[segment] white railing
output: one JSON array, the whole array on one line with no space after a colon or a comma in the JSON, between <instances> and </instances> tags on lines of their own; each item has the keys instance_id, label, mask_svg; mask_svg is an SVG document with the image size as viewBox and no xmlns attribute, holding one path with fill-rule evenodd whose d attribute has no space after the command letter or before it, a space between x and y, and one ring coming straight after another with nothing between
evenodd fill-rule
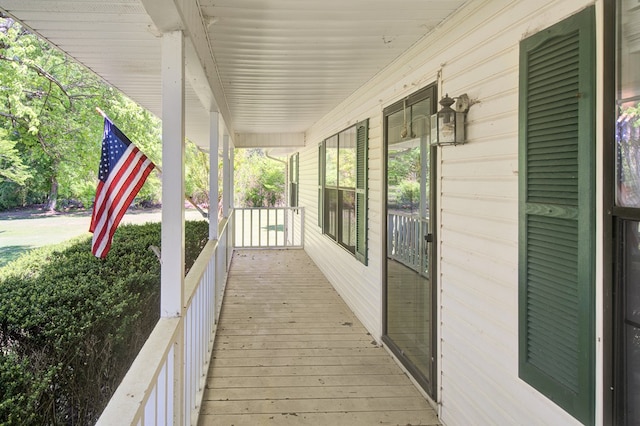
<instances>
[{"instance_id":1,"label":"white railing","mask_svg":"<svg viewBox=\"0 0 640 426\"><path fill-rule=\"evenodd\" d=\"M428 233L428 219L405 213L388 213L388 244L387 251L389 257L402 263L412 269L422 274L426 273L428 267L427 244L426 237Z\"/></svg>"},{"instance_id":2,"label":"white railing","mask_svg":"<svg viewBox=\"0 0 640 426\"><path fill-rule=\"evenodd\" d=\"M262 208L234 208L235 237L234 244L236 248L304 248L304 207L264 207Z\"/></svg>"},{"instance_id":3,"label":"white railing","mask_svg":"<svg viewBox=\"0 0 640 426\"><path fill-rule=\"evenodd\" d=\"M184 299L185 303L181 317L160 319L98 421L97 425L143 425L196 424L204 390L207 372L210 361L216 327L233 249L233 216L220 227L219 239L209 241L185 278Z\"/></svg>"}]
</instances>

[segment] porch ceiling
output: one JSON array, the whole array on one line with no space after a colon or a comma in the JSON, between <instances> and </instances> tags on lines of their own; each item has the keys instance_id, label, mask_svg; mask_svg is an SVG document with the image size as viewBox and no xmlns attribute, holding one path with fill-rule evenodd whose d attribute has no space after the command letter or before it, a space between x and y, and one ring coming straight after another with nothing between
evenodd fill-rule
<instances>
[{"instance_id":1,"label":"porch ceiling","mask_svg":"<svg viewBox=\"0 0 640 426\"><path fill-rule=\"evenodd\" d=\"M208 108L220 110L232 139L250 146L281 146L283 142L304 145L304 132L324 115L384 68L463 4L464 0L115 0L0 0L0 8L5 11L88 67L144 107L161 117L161 32L177 22L191 37L197 55L201 60L213 99L208 102L196 75L187 73L187 77L197 84L187 85L186 102L187 136L203 147L208 145ZM197 17L196 24L188 19L186 11ZM190 10L194 3L197 11Z\"/></svg>"}]
</instances>

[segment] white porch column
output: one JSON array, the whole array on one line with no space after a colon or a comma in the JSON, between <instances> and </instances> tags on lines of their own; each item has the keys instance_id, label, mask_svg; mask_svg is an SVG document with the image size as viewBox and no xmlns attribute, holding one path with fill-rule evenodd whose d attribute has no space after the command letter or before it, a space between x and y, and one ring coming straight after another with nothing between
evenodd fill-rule
<instances>
[{"instance_id":1,"label":"white porch column","mask_svg":"<svg viewBox=\"0 0 640 426\"><path fill-rule=\"evenodd\" d=\"M229 181L228 181L230 197L229 200L229 208L233 209L235 207L234 196L235 192L234 187L235 189L234 182L234 176L235 152L234 147L232 141L230 144L229 159L230 163L229 176Z\"/></svg>"},{"instance_id":2,"label":"white porch column","mask_svg":"<svg viewBox=\"0 0 640 426\"><path fill-rule=\"evenodd\" d=\"M229 208L232 204L231 197L231 186L230 181L231 177L230 154L229 140L229 136L225 134L223 137L223 216L228 219L229 215Z\"/></svg>"},{"instance_id":3,"label":"white porch column","mask_svg":"<svg viewBox=\"0 0 640 426\"><path fill-rule=\"evenodd\" d=\"M162 185L161 264L161 291L160 316L165 317L178 317L183 315L184 303L183 299L184 277L184 251L185 247L184 234L184 142L185 138L184 121L185 110L184 101L184 37L181 31L163 33L162 40L162 158L163 162ZM181 326L173 351L173 380L168 383L167 394L173 396L173 405L168 409L173 417L172 424L183 424L184 406L184 335Z\"/></svg>"},{"instance_id":4,"label":"white porch column","mask_svg":"<svg viewBox=\"0 0 640 426\"><path fill-rule=\"evenodd\" d=\"M161 272L161 317L176 317L181 315L183 306L184 263L184 141L184 39L181 30L162 34L162 168L162 210L161 255L162 259Z\"/></svg>"},{"instance_id":5,"label":"white porch column","mask_svg":"<svg viewBox=\"0 0 640 426\"><path fill-rule=\"evenodd\" d=\"M219 140L219 112L210 112L209 168L209 210L208 214L209 218L209 239L214 240L218 240L218 200L219 196L218 177L218 162Z\"/></svg>"}]
</instances>

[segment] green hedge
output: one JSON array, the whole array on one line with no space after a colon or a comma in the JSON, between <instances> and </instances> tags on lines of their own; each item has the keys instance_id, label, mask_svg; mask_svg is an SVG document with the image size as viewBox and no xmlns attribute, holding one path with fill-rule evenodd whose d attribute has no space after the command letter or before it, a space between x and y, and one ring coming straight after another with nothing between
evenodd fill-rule
<instances>
[{"instance_id":1,"label":"green hedge","mask_svg":"<svg viewBox=\"0 0 640 426\"><path fill-rule=\"evenodd\" d=\"M149 245L160 246L160 223L141 225L125 225L118 228L109 254L105 260L100 260L91 255L89 238L76 239L59 245L36 249L0 269L0 424L14 425L73 424L94 424L159 318L160 265ZM208 240L208 225L207 221L190 221L185 224L186 269L190 267Z\"/></svg>"}]
</instances>

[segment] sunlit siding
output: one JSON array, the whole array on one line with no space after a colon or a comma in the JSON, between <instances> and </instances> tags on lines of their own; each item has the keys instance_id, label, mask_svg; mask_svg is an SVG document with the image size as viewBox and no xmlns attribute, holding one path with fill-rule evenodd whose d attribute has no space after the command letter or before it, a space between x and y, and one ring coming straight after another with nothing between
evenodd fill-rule
<instances>
[{"instance_id":1,"label":"sunlit siding","mask_svg":"<svg viewBox=\"0 0 640 426\"><path fill-rule=\"evenodd\" d=\"M471 108L469 119L469 144L462 147L441 149L440 249L441 311L440 347L442 419L449 425L484 424L578 424L573 418L518 378L518 57L520 40L571 15L587 4L582 1L548 2L515 2L505 7L498 2L490 2L476 10L469 9L459 17L471 31L463 36L468 43L450 50L451 55L443 59L443 88L451 94L466 93L480 102ZM447 37L458 38L454 29Z\"/></svg>"},{"instance_id":2,"label":"sunlit siding","mask_svg":"<svg viewBox=\"0 0 640 426\"><path fill-rule=\"evenodd\" d=\"M428 38L419 43L310 129L306 136L308 147L301 155L301 193L308 211L306 247L309 253L376 339L382 331L382 260L383 195L382 108L438 80L441 97L447 91L452 97L466 92L475 103L469 112L468 145L438 149L438 203L439 369L438 384L441 419L448 425L491 424L578 424L572 417L518 378L518 57L520 40L573 14L591 3L584 0L535 2L479 1L470 3ZM317 144L323 139L364 118L370 118L369 163L369 266L365 267L322 235L317 225Z\"/></svg>"},{"instance_id":3,"label":"sunlit siding","mask_svg":"<svg viewBox=\"0 0 640 426\"><path fill-rule=\"evenodd\" d=\"M356 314L375 339L379 341L382 331L381 315L382 301L382 293L380 278L382 252L380 227L382 219L381 212L381 120L378 109L355 116L349 121L341 120L327 126L300 154L300 203L306 207L306 224L305 247L309 254L322 269L336 289ZM368 235L368 266L363 265L355 257L322 234L321 230L318 226L317 202L318 194L318 144L324 139L366 118L369 118L369 157L368 192L369 202Z\"/></svg>"}]
</instances>

